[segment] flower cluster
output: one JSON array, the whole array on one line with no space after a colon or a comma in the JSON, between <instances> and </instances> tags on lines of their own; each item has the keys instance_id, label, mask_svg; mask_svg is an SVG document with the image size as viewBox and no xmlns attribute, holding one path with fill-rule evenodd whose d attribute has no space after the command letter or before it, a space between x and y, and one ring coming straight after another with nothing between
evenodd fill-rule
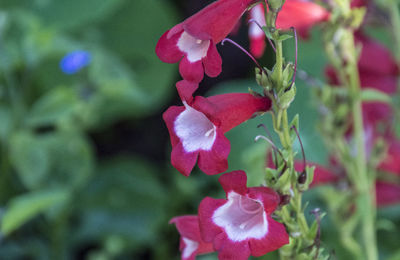
<instances>
[{"instance_id":1,"label":"flower cluster","mask_svg":"<svg viewBox=\"0 0 400 260\"><path fill-rule=\"evenodd\" d=\"M233 30L246 10L250 9L252 18L255 22L250 25L251 49L255 56L261 56L264 48L265 33L261 26L265 26L264 5L257 5L257 0L217 0L184 21L164 33L156 44L156 54L164 63L179 63L179 70L182 80L176 83L176 88L183 105L169 107L163 116L169 132L172 147L171 164L185 176L189 176L196 164L203 173L210 175L225 172L228 168L228 157L230 150L230 143L224 134L245 121L270 110L273 106L272 94L264 90L263 94L252 93L230 93L207 97L193 95L206 74L209 78L218 76L222 69L222 59L218 52L216 45L224 40ZM219 180L226 195L226 199L204 198L200 204L197 215L182 216L173 218L170 223L175 224L181 236L182 259L195 259L196 255L217 251L219 259L247 259L251 256L260 256L278 249L289 242L289 237L283 224L273 219L272 214L281 204L281 196L274 190L264 186L247 188L247 177L244 171L234 171L221 176ZM304 31L316 22L324 20L329 16L326 10L314 4L297 0L289 0L278 19L278 27L285 30L295 26ZM290 73L286 73L286 84L290 81ZM262 35L256 44L254 35ZM279 97L286 94L281 87ZM266 71L256 62L260 70ZM297 19L291 17L296 14Z\"/></svg>"}]
</instances>

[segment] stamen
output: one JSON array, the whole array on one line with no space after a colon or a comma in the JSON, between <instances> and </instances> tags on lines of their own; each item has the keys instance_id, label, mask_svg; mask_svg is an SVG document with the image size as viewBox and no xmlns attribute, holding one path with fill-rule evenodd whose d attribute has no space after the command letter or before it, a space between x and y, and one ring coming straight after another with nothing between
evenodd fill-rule
<instances>
[{"instance_id":1,"label":"stamen","mask_svg":"<svg viewBox=\"0 0 400 260\"><path fill-rule=\"evenodd\" d=\"M201 44L203 41L201 39L197 39L196 42L196 44Z\"/></svg>"},{"instance_id":2,"label":"stamen","mask_svg":"<svg viewBox=\"0 0 400 260\"><path fill-rule=\"evenodd\" d=\"M256 24L259 28L260 30L264 31L262 26L254 19L250 19L248 22L248 23L252 23L252 22ZM276 53L276 49L275 46L269 37L266 36L266 37L268 41L275 53Z\"/></svg>"},{"instance_id":3,"label":"stamen","mask_svg":"<svg viewBox=\"0 0 400 260\"><path fill-rule=\"evenodd\" d=\"M228 38L224 38L226 39L222 40L221 45L225 45L223 44L227 41L229 42L238 48L248 56L256 65L259 69L263 71L268 75L266 71L261 66L257 61L250 53L237 43L232 40Z\"/></svg>"},{"instance_id":4,"label":"stamen","mask_svg":"<svg viewBox=\"0 0 400 260\"><path fill-rule=\"evenodd\" d=\"M287 170L287 162L284 158L282 152L277 148L273 142L266 137L261 135L259 135L255 137L255 142L256 142L260 139L262 139L268 142L276 152L278 152L285 164L285 167L283 169L283 173L286 168ZM276 167L278 166L275 163Z\"/></svg>"},{"instance_id":5,"label":"stamen","mask_svg":"<svg viewBox=\"0 0 400 260\"><path fill-rule=\"evenodd\" d=\"M258 128L263 127L269 138L271 140L273 139L271 134L267 127L263 124L260 124L256 127ZM277 153L276 149L273 149L274 155L274 165L277 166Z\"/></svg>"},{"instance_id":6,"label":"stamen","mask_svg":"<svg viewBox=\"0 0 400 260\"><path fill-rule=\"evenodd\" d=\"M206 132L205 135L207 137L209 137L214 130L214 128L212 128Z\"/></svg>"},{"instance_id":7,"label":"stamen","mask_svg":"<svg viewBox=\"0 0 400 260\"><path fill-rule=\"evenodd\" d=\"M298 41L296 29L293 27L290 28L294 31L293 32L295 37L294 36L295 40L295 59L294 72L291 85L290 86L286 91L290 90L295 82L297 69L298 50Z\"/></svg>"},{"instance_id":8,"label":"stamen","mask_svg":"<svg viewBox=\"0 0 400 260\"><path fill-rule=\"evenodd\" d=\"M302 172L305 172L306 164L306 158L305 154L304 149L301 138L300 137L299 133L296 127L296 125L295 127L294 125L290 128L294 130L296 134L300 144L303 158L303 163L304 167Z\"/></svg>"},{"instance_id":9,"label":"stamen","mask_svg":"<svg viewBox=\"0 0 400 260\"><path fill-rule=\"evenodd\" d=\"M316 219L317 225L318 226L316 236L314 242L310 247L311 249L314 245L317 247L316 256L315 254L315 259L317 259L319 254L320 245L321 239L320 240L321 234L321 222L320 209L318 208L316 208L313 210L309 212L314 215Z\"/></svg>"}]
</instances>

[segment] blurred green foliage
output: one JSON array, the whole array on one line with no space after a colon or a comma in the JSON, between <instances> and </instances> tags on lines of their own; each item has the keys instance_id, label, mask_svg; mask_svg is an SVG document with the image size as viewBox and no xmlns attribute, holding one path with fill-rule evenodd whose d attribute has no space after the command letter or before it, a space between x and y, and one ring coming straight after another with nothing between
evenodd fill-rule
<instances>
[{"instance_id":1,"label":"blurred green foliage","mask_svg":"<svg viewBox=\"0 0 400 260\"><path fill-rule=\"evenodd\" d=\"M92 133L104 133L105 142L112 142L107 133L125 119L150 135L158 133L142 123L146 118L155 117L161 122L161 112L176 95L174 84L178 76L177 67L161 63L154 53L155 44L162 33L178 21L178 13L172 1L158 0L61 1L49 0L1 0L0 9L0 234L0 259L87 259L91 260L124 259L178 259L179 236L173 226L167 224L172 216L196 213L199 202L206 196L224 197L217 180L218 176L207 176L197 170L187 179L169 165L170 147L166 143L154 144L167 159L161 162L137 153L121 152L103 155ZM241 124L226 135L232 143L232 151L229 158L230 170L244 169L249 173L249 185L259 183L257 172L263 170L267 145L261 141L254 143L254 137L266 133L256 125L263 123L270 127L269 115ZM297 96L290 110L292 116L300 114L300 131L308 160L326 163L327 154L315 127L318 114L307 84L297 80ZM322 78L324 61L318 35L314 35L308 43L300 42L299 67ZM74 75L64 75L58 66L63 55L78 49L88 51L92 57L90 65ZM206 95L229 92L246 92L249 86L259 92L254 79L224 82ZM323 241L341 257L339 244L329 221L323 223ZM382 213L383 227L398 227L400 208L391 208ZM308 192L309 208L322 207L318 189ZM390 236L394 242L397 237L390 228L381 230L382 236ZM382 245L384 254L397 247L396 242ZM216 259L216 254L198 257L203 260ZM295 53L289 39L286 53ZM261 259L275 259L276 255L272 253Z\"/></svg>"}]
</instances>

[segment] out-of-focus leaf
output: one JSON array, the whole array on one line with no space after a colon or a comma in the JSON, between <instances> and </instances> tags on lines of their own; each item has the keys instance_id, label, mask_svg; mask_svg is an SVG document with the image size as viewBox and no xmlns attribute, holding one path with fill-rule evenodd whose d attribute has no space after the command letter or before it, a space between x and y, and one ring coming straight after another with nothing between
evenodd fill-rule
<instances>
[{"instance_id":1,"label":"out-of-focus leaf","mask_svg":"<svg viewBox=\"0 0 400 260\"><path fill-rule=\"evenodd\" d=\"M56 190L43 190L35 192L24 194L15 198L11 200L9 205L2 219L1 224L1 232L5 235L9 234L34 217L50 208L55 205L67 201L69 197L69 192L66 190L58 189Z\"/></svg>"},{"instance_id":2,"label":"out-of-focus leaf","mask_svg":"<svg viewBox=\"0 0 400 260\"><path fill-rule=\"evenodd\" d=\"M144 243L151 241L155 241L156 229L160 222L164 216L165 191L158 181L154 176L157 169L143 159L133 157L120 157L99 165L96 179L85 189L85 196L81 199L79 204L83 215L83 220L82 225L79 229L79 237L95 239L104 239L110 236L119 236L127 240L129 245Z\"/></svg>"},{"instance_id":3,"label":"out-of-focus leaf","mask_svg":"<svg viewBox=\"0 0 400 260\"><path fill-rule=\"evenodd\" d=\"M80 102L73 88L60 87L48 92L34 103L32 107L27 116L26 121L27 125L35 127L45 125L52 125L56 124L59 120L63 120L66 116L67 117L71 116L76 109L76 105Z\"/></svg>"},{"instance_id":4,"label":"out-of-focus leaf","mask_svg":"<svg viewBox=\"0 0 400 260\"><path fill-rule=\"evenodd\" d=\"M382 102L390 104L392 101L391 97L387 94L381 91L371 88L364 88L361 92L361 98L363 102L373 102L375 101Z\"/></svg>"},{"instance_id":5,"label":"out-of-focus leaf","mask_svg":"<svg viewBox=\"0 0 400 260\"><path fill-rule=\"evenodd\" d=\"M56 132L47 136L43 141L46 143L51 162L51 166L50 170L51 174L47 180L47 186L76 188L80 187L86 183L93 171L94 165L93 152L89 143L82 135L71 131L72 132Z\"/></svg>"},{"instance_id":6,"label":"out-of-focus leaf","mask_svg":"<svg viewBox=\"0 0 400 260\"><path fill-rule=\"evenodd\" d=\"M7 141L7 138L12 128L12 113L9 107L5 106L0 106L0 139L3 142Z\"/></svg>"},{"instance_id":7,"label":"out-of-focus leaf","mask_svg":"<svg viewBox=\"0 0 400 260\"><path fill-rule=\"evenodd\" d=\"M50 160L47 148L43 142L42 142L33 135L27 132L20 132L13 135L10 142L10 156L11 162L16 169L19 177L23 184L30 189L34 189L39 187L41 183L45 181L50 168Z\"/></svg>"},{"instance_id":8,"label":"out-of-focus leaf","mask_svg":"<svg viewBox=\"0 0 400 260\"><path fill-rule=\"evenodd\" d=\"M87 0L83 1L77 0L70 0L66 1L37 1L39 2L36 6L35 10L38 16L47 24L59 29L69 29L79 27L86 23L95 22L105 18L119 6L122 0L111 0L107 1Z\"/></svg>"},{"instance_id":9,"label":"out-of-focus leaf","mask_svg":"<svg viewBox=\"0 0 400 260\"><path fill-rule=\"evenodd\" d=\"M158 109L169 96L168 94L174 92L174 83L173 81L177 74L177 66L161 62L155 54L155 47L158 40L164 32L172 27L176 22L176 15L168 2L160 0L136 0L134 1L127 1L115 15L101 25L101 29L105 34L104 38L108 47L109 47L126 60L130 65L135 73L138 86L142 91L146 93L147 111L140 111L143 113L149 113Z\"/></svg>"},{"instance_id":10,"label":"out-of-focus leaf","mask_svg":"<svg viewBox=\"0 0 400 260\"><path fill-rule=\"evenodd\" d=\"M49 243L43 239L40 238L36 235L32 236L23 236L18 239L9 239L5 240L0 243L0 259L15 260L25 259L46 260L51 259L50 256Z\"/></svg>"},{"instance_id":11,"label":"out-of-focus leaf","mask_svg":"<svg viewBox=\"0 0 400 260\"><path fill-rule=\"evenodd\" d=\"M84 184L92 172L93 168L93 156L90 146L85 139L77 133L61 132L56 132L40 135L36 135L26 132L19 132L14 134L11 140L11 161L17 172L23 184L30 189L36 189L42 187L57 187L74 188L79 187Z\"/></svg>"}]
</instances>

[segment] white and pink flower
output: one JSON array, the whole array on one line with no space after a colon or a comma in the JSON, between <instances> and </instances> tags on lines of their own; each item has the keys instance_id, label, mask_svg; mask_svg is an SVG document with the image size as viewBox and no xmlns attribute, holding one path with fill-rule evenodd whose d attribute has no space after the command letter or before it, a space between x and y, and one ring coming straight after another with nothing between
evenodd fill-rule
<instances>
[{"instance_id":1,"label":"white and pink flower","mask_svg":"<svg viewBox=\"0 0 400 260\"><path fill-rule=\"evenodd\" d=\"M271 216L280 202L280 196L273 190L266 187L258 187L246 188L247 177L244 171L234 171L223 175L218 179L226 193L227 199L215 199L207 197L200 202L199 211L200 230L204 241L213 243L215 251L218 251L218 258L223 260L234 259L240 260L247 259L251 255L257 257L278 249L284 245L289 243L289 237L283 224L273 220Z\"/></svg>"},{"instance_id":2,"label":"white and pink flower","mask_svg":"<svg viewBox=\"0 0 400 260\"><path fill-rule=\"evenodd\" d=\"M193 98L192 94L198 85L184 80L177 83L177 88L182 100L184 106L172 106L163 114L163 118L169 130L172 147L171 160L172 165L179 171L186 176L188 176L197 162L200 169L207 174L211 175L220 173L226 170L228 167L227 159L230 151L230 144L228 139L223 135L228 131L245 121L249 119L257 112L263 112L269 110L271 106L271 102L269 98L263 97L256 97L247 93L233 93L214 96L206 98L199 96Z\"/></svg>"},{"instance_id":3,"label":"white and pink flower","mask_svg":"<svg viewBox=\"0 0 400 260\"><path fill-rule=\"evenodd\" d=\"M211 77L215 77L219 75L221 71L222 61L215 45L220 42L231 32L246 9L254 0L218 0L209 5L194 15L174 27L163 34L157 44L156 49L156 54L163 62L170 63L175 63L180 62L179 69L181 76L186 80L198 83L203 79L204 72Z\"/></svg>"},{"instance_id":4,"label":"white and pink flower","mask_svg":"<svg viewBox=\"0 0 400 260\"><path fill-rule=\"evenodd\" d=\"M207 243L202 240L200 232L199 225L198 217L195 215L187 215L185 216L181 216L171 219L170 224L175 224L178 231L181 236L180 240L181 260L194 260L197 255L199 255L213 252L214 251L212 243Z\"/></svg>"}]
</instances>

